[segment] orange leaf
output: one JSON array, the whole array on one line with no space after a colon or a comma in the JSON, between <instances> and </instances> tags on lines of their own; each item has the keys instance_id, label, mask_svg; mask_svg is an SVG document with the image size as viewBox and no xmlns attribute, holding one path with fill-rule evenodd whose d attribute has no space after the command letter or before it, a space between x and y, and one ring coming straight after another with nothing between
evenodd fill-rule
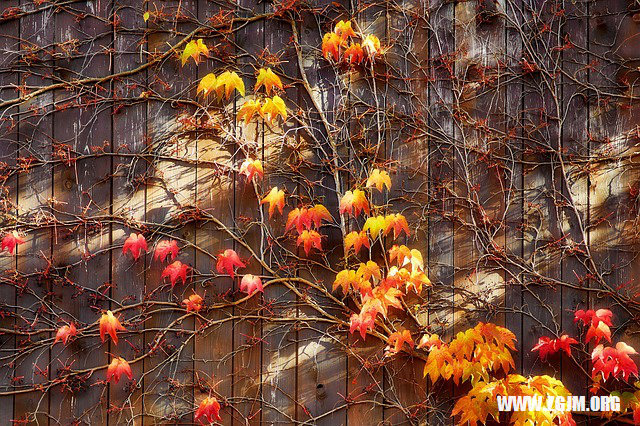
<instances>
[{"instance_id":1,"label":"orange leaf","mask_svg":"<svg viewBox=\"0 0 640 426\"><path fill-rule=\"evenodd\" d=\"M240 168L240 174L246 176L248 182L250 182L255 175L262 179L264 174L262 164L260 160L256 159L257 160L252 160L248 158L242 164Z\"/></svg>"},{"instance_id":2,"label":"orange leaf","mask_svg":"<svg viewBox=\"0 0 640 426\"><path fill-rule=\"evenodd\" d=\"M441 347L443 343L438 335L439 334L424 334L421 338L417 346L418 349L425 348L425 347L429 350L434 347L439 348Z\"/></svg>"},{"instance_id":3,"label":"orange leaf","mask_svg":"<svg viewBox=\"0 0 640 426\"><path fill-rule=\"evenodd\" d=\"M341 39L336 33L331 32L325 34L323 38L322 45L322 53L324 58L328 60L332 57L334 61L339 61L339 47L341 43Z\"/></svg>"},{"instance_id":4,"label":"orange leaf","mask_svg":"<svg viewBox=\"0 0 640 426\"><path fill-rule=\"evenodd\" d=\"M389 214L384 218L385 224L384 235L386 236L393 228L394 234L394 238L398 238L403 230L408 237L410 235L410 231L407 222L405 218L402 214Z\"/></svg>"},{"instance_id":5,"label":"orange leaf","mask_svg":"<svg viewBox=\"0 0 640 426\"><path fill-rule=\"evenodd\" d=\"M283 90L283 85L279 77L269 68L260 68L259 72L255 86L254 91L258 91L260 87L264 86L266 94L271 96L274 86L279 88L279 89Z\"/></svg>"},{"instance_id":6,"label":"orange leaf","mask_svg":"<svg viewBox=\"0 0 640 426\"><path fill-rule=\"evenodd\" d=\"M118 383L122 375L125 374L131 381L133 378L133 376L131 368L128 362L124 359L120 357L115 357L112 361L108 367L106 379L114 383Z\"/></svg>"},{"instance_id":7,"label":"orange leaf","mask_svg":"<svg viewBox=\"0 0 640 426\"><path fill-rule=\"evenodd\" d=\"M166 267L162 273L161 279L168 277L171 283L171 287L174 287L178 279L181 279L183 284L186 284L187 278L187 273L190 267L178 260L176 260L171 264Z\"/></svg>"},{"instance_id":8,"label":"orange leaf","mask_svg":"<svg viewBox=\"0 0 640 426\"><path fill-rule=\"evenodd\" d=\"M253 117L256 113L261 114L261 105L260 101L256 100L246 100L242 105L238 111L237 116L237 120L243 120L248 123Z\"/></svg>"},{"instance_id":9,"label":"orange leaf","mask_svg":"<svg viewBox=\"0 0 640 426\"><path fill-rule=\"evenodd\" d=\"M369 248L370 246L369 239L366 232L362 231L359 232L353 231L346 235L344 239L344 244L347 251L352 247L353 247L356 254L358 253L363 246Z\"/></svg>"},{"instance_id":10,"label":"orange leaf","mask_svg":"<svg viewBox=\"0 0 640 426\"><path fill-rule=\"evenodd\" d=\"M147 243L145 237L141 234L131 233L125 242L123 248L123 255L130 251L135 261L140 257L142 251L147 252L148 250Z\"/></svg>"},{"instance_id":11,"label":"orange leaf","mask_svg":"<svg viewBox=\"0 0 640 426\"><path fill-rule=\"evenodd\" d=\"M368 178L366 184L366 188L376 187L381 193L386 185L387 190L391 190L391 180L389 175L386 171L382 171L378 169L374 169Z\"/></svg>"},{"instance_id":12,"label":"orange leaf","mask_svg":"<svg viewBox=\"0 0 640 426\"><path fill-rule=\"evenodd\" d=\"M271 218L277 207L281 215L285 204L284 198L285 194L283 190L279 190L278 187L273 187L267 196L266 196L261 200L261 204L269 203L269 218Z\"/></svg>"},{"instance_id":13,"label":"orange leaf","mask_svg":"<svg viewBox=\"0 0 640 426\"><path fill-rule=\"evenodd\" d=\"M359 43L353 43L344 51L344 55L343 55L345 62L349 62L351 64L359 64L363 61L364 57L364 51Z\"/></svg>"},{"instance_id":14,"label":"orange leaf","mask_svg":"<svg viewBox=\"0 0 640 426\"><path fill-rule=\"evenodd\" d=\"M329 222L333 220L333 218L329 212L326 207L321 204L317 204L313 207L308 209L308 213L311 223L313 223L316 228L320 227L322 221L329 221Z\"/></svg>"},{"instance_id":15,"label":"orange leaf","mask_svg":"<svg viewBox=\"0 0 640 426\"><path fill-rule=\"evenodd\" d=\"M405 329L401 332L396 331L389 336L387 342L388 344L387 349L389 353L394 354L400 351L405 343L409 345L413 349L415 345L414 340L412 339L410 331Z\"/></svg>"},{"instance_id":16,"label":"orange leaf","mask_svg":"<svg viewBox=\"0 0 640 426\"><path fill-rule=\"evenodd\" d=\"M366 334L368 330L373 330L375 326L375 315L370 312L364 311L358 314L352 314L350 318L350 334L353 334L355 330L359 330L361 336L363 340L366 340Z\"/></svg>"},{"instance_id":17,"label":"orange leaf","mask_svg":"<svg viewBox=\"0 0 640 426\"><path fill-rule=\"evenodd\" d=\"M233 249L227 249L222 253L218 257L216 268L217 272L222 273L226 273L232 278L234 278L234 267L244 268L246 266L240 259L238 255Z\"/></svg>"},{"instance_id":18,"label":"orange leaf","mask_svg":"<svg viewBox=\"0 0 640 426\"><path fill-rule=\"evenodd\" d=\"M199 312L201 309L203 305L203 298L199 295L194 293L187 298L189 299L184 299L182 302L183 305L185 305L187 311L190 312Z\"/></svg>"},{"instance_id":19,"label":"orange leaf","mask_svg":"<svg viewBox=\"0 0 640 426\"><path fill-rule=\"evenodd\" d=\"M359 280L354 270L342 270L337 274L333 284L333 288L332 291L334 291L341 286L343 294L347 295L351 287L355 288L359 285Z\"/></svg>"},{"instance_id":20,"label":"orange leaf","mask_svg":"<svg viewBox=\"0 0 640 426\"><path fill-rule=\"evenodd\" d=\"M243 81L236 72L225 71L221 75L217 77L215 84L215 89L217 93L218 98L222 99L224 94L225 98L229 100L234 90L237 90L243 97L245 94L245 86Z\"/></svg>"},{"instance_id":21,"label":"orange leaf","mask_svg":"<svg viewBox=\"0 0 640 426\"><path fill-rule=\"evenodd\" d=\"M297 240L297 246L304 245L304 251L307 256L312 247L314 247L319 250L322 250L321 241L321 235L317 232L313 230L304 230L299 236Z\"/></svg>"},{"instance_id":22,"label":"orange leaf","mask_svg":"<svg viewBox=\"0 0 640 426\"><path fill-rule=\"evenodd\" d=\"M118 342L117 331L127 331L121 324L119 320L113 314L109 309L101 317L99 325L100 335L102 342L106 341L105 340L105 335L108 334L110 335L113 342L117 345Z\"/></svg>"},{"instance_id":23,"label":"orange leaf","mask_svg":"<svg viewBox=\"0 0 640 426\"><path fill-rule=\"evenodd\" d=\"M374 61L376 57L382 53L380 42L378 38L374 35L369 35L365 37L362 43L362 47L370 61Z\"/></svg>"}]
</instances>

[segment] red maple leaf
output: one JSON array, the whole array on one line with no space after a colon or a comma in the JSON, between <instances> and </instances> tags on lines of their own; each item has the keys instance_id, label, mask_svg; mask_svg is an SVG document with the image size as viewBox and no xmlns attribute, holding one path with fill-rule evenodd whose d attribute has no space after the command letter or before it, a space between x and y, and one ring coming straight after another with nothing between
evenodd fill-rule
<instances>
[{"instance_id":1,"label":"red maple leaf","mask_svg":"<svg viewBox=\"0 0 640 426\"><path fill-rule=\"evenodd\" d=\"M204 417L208 423L212 423L215 421L220 421L221 419L219 413L220 409L220 405L217 400L213 397L206 397L200 404L194 416L194 420L202 422L201 418Z\"/></svg>"},{"instance_id":2,"label":"red maple leaf","mask_svg":"<svg viewBox=\"0 0 640 426\"><path fill-rule=\"evenodd\" d=\"M586 343L590 342L591 339L595 339L595 343L598 344L602 338L604 338L611 342L611 332L609 327L612 326L612 312L607 309L598 309L597 311L591 310L583 311L585 310L576 310L574 322L581 321L585 325L589 325L585 339Z\"/></svg>"},{"instance_id":3,"label":"red maple leaf","mask_svg":"<svg viewBox=\"0 0 640 426\"><path fill-rule=\"evenodd\" d=\"M234 279L234 267L243 268L247 266L240 260L238 255L233 249L227 249L218 256L216 267L217 272L221 273L225 273Z\"/></svg>"},{"instance_id":4,"label":"red maple leaf","mask_svg":"<svg viewBox=\"0 0 640 426\"><path fill-rule=\"evenodd\" d=\"M142 234L131 233L125 242L123 248L123 254L126 254L127 251L130 251L135 261L140 257L142 251L146 252L148 251L147 242L145 238Z\"/></svg>"},{"instance_id":5,"label":"red maple leaf","mask_svg":"<svg viewBox=\"0 0 640 426\"><path fill-rule=\"evenodd\" d=\"M120 357L115 357L112 361L108 367L107 372L107 381L111 381L114 383L118 383L122 375L125 374L131 381L133 378L133 376L131 368L128 362L124 359Z\"/></svg>"},{"instance_id":6,"label":"red maple leaf","mask_svg":"<svg viewBox=\"0 0 640 426\"><path fill-rule=\"evenodd\" d=\"M375 316L376 312L367 310L368 311L363 311L358 314L353 314L350 318L350 333L353 334L355 330L359 330L361 336L363 340L366 340L366 334L368 330L373 330L375 325Z\"/></svg>"},{"instance_id":7,"label":"red maple leaf","mask_svg":"<svg viewBox=\"0 0 640 426\"><path fill-rule=\"evenodd\" d=\"M177 260L172 263L165 268L162 274L161 278L163 279L167 276L170 280L172 289L174 287L178 279L181 279L183 284L186 284L187 278L187 273L189 269L188 265L182 263L181 261Z\"/></svg>"},{"instance_id":8,"label":"red maple leaf","mask_svg":"<svg viewBox=\"0 0 640 426\"><path fill-rule=\"evenodd\" d=\"M257 291L263 292L263 285L260 277L250 274L246 274L242 279L240 284L241 290L245 292L250 295Z\"/></svg>"},{"instance_id":9,"label":"red maple leaf","mask_svg":"<svg viewBox=\"0 0 640 426\"><path fill-rule=\"evenodd\" d=\"M179 252L179 248L177 244L177 241L172 239L173 240L161 240L157 245L154 254L154 261L159 259L162 263L165 261L168 255L171 255L171 260L175 260Z\"/></svg>"},{"instance_id":10,"label":"red maple leaf","mask_svg":"<svg viewBox=\"0 0 640 426\"><path fill-rule=\"evenodd\" d=\"M544 336L540 337L537 344L533 347L531 351L539 351L540 358L544 361L548 355L551 355L559 351L564 350L567 355L571 357L571 350L570 345L579 343L576 339L572 338L565 334L562 334L560 338L556 339L552 339L548 336Z\"/></svg>"},{"instance_id":11,"label":"red maple leaf","mask_svg":"<svg viewBox=\"0 0 640 426\"><path fill-rule=\"evenodd\" d=\"M55 339L53 344L55 344L59 341L62 341L64 345L66 345L70 337L77 335L77 330L73 322L68 325L61 326L56 333Z\"/></svg>"},{"instance_id":12,"label":"red maple leaf","mask_svg":"<svg viewBox=\"0 0 640 426\"><path fill-rule=\"evenodd\" d=\"M25 243L24 239L15 231L7 234L3 237L0 248L0 252L6 250L12 255L14 252L16 246Z\"/></svg>"},{"instance_id":13,"label":"red maple leaf","mask_svg":"<svg viewBox=\"0 0 640 426\"><path fill-rule=\"evenodd\" d=\"M606 382L609 376L616 378L620 376L627 382L632 374L638 377L638 368L635 362L631 359L629 355L637 354L635 349L623 342L618 342L615 347L603 347L603 345L597 345L592 352L592 364L593 362L592 377L595 378L600 372Z\"/></svg>"}]
</instances>

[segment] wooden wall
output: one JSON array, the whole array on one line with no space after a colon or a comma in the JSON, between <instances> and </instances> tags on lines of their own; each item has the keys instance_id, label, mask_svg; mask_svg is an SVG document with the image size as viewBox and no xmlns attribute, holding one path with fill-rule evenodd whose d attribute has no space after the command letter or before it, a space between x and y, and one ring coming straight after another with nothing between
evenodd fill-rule
<instances>
[{"instance_id":1,"label":"wooden wall","mask_svg":"<svg viewBox=\"0 0 640 426\"><path fill-rule=\"evenodd\" d=\"M405 213L413 232L404 243L422 251L434 286L419 299L416 334L429 330L447 338L483 320L508 326L518 337L517 370L525 374L549 373L563 379L574 392L586 391L587 379L575 369L588 369L586 350L548 365L529 350L541 335L578 334L572 311L590 307L613 307L616 337L637 345L638 191L640 184L636 154L640 116L633 71L640 59L640 13L629 0L570 2L508 0L458 1L433 0L275 2L191 0L5 0L0 6L0 230L26 235L17 256L0 253L0 424L191 424L197 404L212 391L223 404L222 424L448 424L452 398L460 392L449 383L433 384L422 378L422 363L402 354L391 361L383 356L384 344L371 337L364 342L348 333L348 315L330 285L342 261L342 236L338 225L323 227L325 255L307 258L284 233L284 219L269 220L256 201L273 186L286 187L289 208L304 202L323 202L338 219L335 173L342 179L341 193L364 179L373 164L364 154L373 145L378 146L376 164L392 169L393 192L373 197L376 203ZM221 108L196 96L197 79L225 68L240 71L248 90L255 84L255 70L269 63L283 79L290 119L283 127L234 123L240 97ZM339 20L352 17L361 32L378 35L385 47L385 59L366 70L336 68L320 56L321 36ZM143 232L152 246L162 238L176 238L182 248L179 259L194 269L189 283L170 290L151 254L136 262L120 250L129 232ZM244 272L263 276L302 277L316 286L277 282L251 298L239 291L239 280L215 274L216 255L225 248L234 248L244 260L257 253ZM102 309L112 309L126 320L128 329L118 346L98 339L96 323ZM131 360L136 383L105 384L103 375L112 354ZM191 33L211 46L210 59L181 67L178 57ZM246 157L263 159L266 180L256 187L237 172ZM57 327L71 320L80 326L82 336L67 346L51 343ZM194 317L179 309L180 301L196 291L212 309ZM209 105L219 111L205 126L188 124ZM86 373L64 378L68 368Z\"/></svg>"}]
</instances>

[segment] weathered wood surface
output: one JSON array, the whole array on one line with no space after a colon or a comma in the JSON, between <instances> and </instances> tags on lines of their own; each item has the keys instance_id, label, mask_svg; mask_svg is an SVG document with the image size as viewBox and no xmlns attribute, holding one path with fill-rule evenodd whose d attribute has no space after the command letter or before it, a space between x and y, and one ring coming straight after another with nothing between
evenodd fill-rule
<instances>
[{"instance_id":1,"label":"weathered wood surface","mask_svg":"<svg viewBox=\"0 0 640 426\"><path fill-rule=\"evenodd\" d=\"M636 83L640 52L640 12L623 0L558 3L517 0L481 1L387 0L374 3L316 0L301 14L287 12L288 2L185 0L162 1L114 0L37 2L13 0L0 4L0 168L1 234L18 228L27 235L16 256L0 253L0 328L21 332L0 334L0 424L23 421L41 424L191 424L199 402L213 393L223 404L222 424L447 424L456 391L451 383L430 384L422 376L422 364L402 355L392 361L384 358L384 344L370 337L365 342L333 323L314 320L320 313L304 302L310 297L329 314L348 322L342 303L354 309L353 302L331 296L332 280L343 261L337 196L361 183L374 166L392 169L393 192L373 195L375 202L403 212L412 225L412 234L401 242L422 251L434 286L415 300L426 307L415 313L421 332L439 333L445 340L481 320L508 326L518 337L517 370L525 374L549 373L563 379L574 393L585 394L588 380L573 371L589 369L586 350L547 365L530 349L541 335L578 334L572 311L611 306L618 325L613 336L638 347L634 312L624 300L637 302L639 180L636 157L640 122ZM197 81L209 72L237 69L252 93L257 69L269 66L282 77L289 111L303 110L310 127L289 120L284 126L235 123L240 96L226 106L222 119L208 128L185 125L191 115L202 113L195 104ZM286 217L271 219L257 201L274 185L286 190L289 207L323 202L337 222L323 228L325 256L316 263L283 234ZM378 35L386 49L384 62L346 72L321 58L321 38L339 19L355 20L358 31ZM263 262L252 260L244 272L267 277L271 268L286 277L300 276L318 287L277 284L246 300L236 279L214 273L216 257L225 248L235 248L244 260L251 253L230 234L241 236ZM138 263L122 253L122 243L131 232L145 232L151 248L161 239L175 238L182 248L179 260L193 268L189 283L171 289L150 253ZM99 340L95 323L104 309L120 312L130 327L118 346ZM195 30L212 49L210 59L182 67L173 46ZM9 103L37 87L134 70L159 57L159 62L126 76L47 91L25 102ZM135 382L104 384L104 369L113 356L141 360L132 364ZM215 326L171 308L196 291L214 309L204 314ZM87 336L66 346L51 345L56 328L71 321L87 329ZM237 172L245 158L262 159L267 180L258 186ZM40 392L33 387L64 375L67 367L93 371ZM4 355L18 351L30 339L47 343L12 362ZM293 158L299 160L295 175L284 166ZM393 319L395 329L411 323ZM230 122L232 132L216 132Z\"/></svg>"}]
</instances>

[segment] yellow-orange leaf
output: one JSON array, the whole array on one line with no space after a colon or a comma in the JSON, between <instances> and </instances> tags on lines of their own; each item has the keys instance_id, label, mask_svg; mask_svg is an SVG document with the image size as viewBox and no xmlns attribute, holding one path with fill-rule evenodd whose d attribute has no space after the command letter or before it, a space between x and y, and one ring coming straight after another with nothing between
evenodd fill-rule
<instances>
[{"instance_id":1,"label":"yellow-orange leaf","mask_svg":"<svg viewBox=\"0 0 640 426\"><path fill-rule=\"evenodd\" d=\"M342 198L340 202L339 209L340 214L344 214L346 213L350 214L353 212L354 216L359 216L360 212L363 211L368 214L369 212L369 204L366 198L364 191L356 189L353 191L347 191Z\"/></svg>"},{"instance_id":2,"label":"yellow-orange leaf","mask_svg":"<svg viewBox=\"0 0 640 426\"><path fill-rule=\"evenodd\" d=\"M374 35L369 35L365 37L362 43L362 47L367 56L369 60L374 61L377 55L382 53L380 42L378 38Z\"/></svg>"},{"instance_id":3,"label":"yellow-orange leaf","mask_svg":"<svg viewBox=\"0 0 640 426\"><path fill-rule=\"evenodd\" d=\"M370 278L377 278L379 281L381 278L381 272L378 264L372 261L367 261L367 263L361 263L357 271L357 275L364 280L370 280Z\"/></svg>"},{"instance_id":4,"label":"yellow-orange leaf","mask_svg":"<svg viewBox=\"0 0 640 426\"><path fill-rule=\"evenodd\" d=\"M283 90L283 85L279 77L269 68L260 68L259 72L255 86L254 91L258 91L260 87L264 86L265 92L269 95L271 95L274 86L279 88L279 89Z\"/></svg>"},{"instance_id":5,"label":"yellow-orange leaf","mask_svg":"<svg viewBox=\"0 0 640 426\"><path fill-rule=\"evenodd\" d=\"M272 121L280 115L286 121L287 115L286 106L282 98L276 95L271 98L267 98L264 103L260 111L262 116L268 116L269 122L274 122Z\"/></svg>"},{"instance_id":6,"label":"yellow-orange leaf","mask_svg":"<svg viewBox=\"0 0 640 426\"><path fill-rule=\"evenodd\" d=\"M241 165L239 173L247 177L247 181L251 181L255 174L256 175L261 178L264 176L262 164L260 160L256 159L257 160L246 159Z\"/></svg>"},{"instance_id":7,"label":"yellow-orange leaf","mask_svg":"<svg viewBox=\"0 0 640 426\"><path fill-rule=\"evenodd\" d=\"M219 98L222 99L223 95L229 100L234 90L237 90L243 97L245 94L245 86L243 81L236 72L225 71L221 75L217 77L216 82L216 91Z\"/></svg>"},{"instance_id":8,"label":"yellow-orange leaf","mask_svg":"<svg viewBox=\"0 0 640 426\"><path fill-rule=\"evenodd\" d=\"M365 231L356 232L358 231L353 231L345 236L344 241L345 248L348 252L351 247L353 247L356 254L358 253L363 246L369 248L370 246L369 239Z\"/></svg>"},{"instance_id":9,"label":"yellow-orange leaf","mask_svg":"<svg viewBox=\"0 0 640 426\"><path fill-rule=\"evenodd\" d=\"M386 185L387 190L391 190L391 180L389 175L386 171L382 171L378 169L374 169L371 173L367 180L366 185L367 188L376 187L381 193Z\"/></svg>"},{"instance_id":10,"label":"yellow-orange leaf","mask_svg":"<svg viewBox=\"0 0 640 426\"><path fill-rule=\"evenodd\" d=\"M333 292L338 288L342 288L343 294L347 294L351 288L358 288L359 280L357 276L356 271L352 270L342 270L337 274L333 284Z\"/></svg>"},{"instance_id":11,"label":"yellow-orange leaf","mask_svg":"<svg viewBox=\"0 0 640 426\"><path fill-rule=\"evenodd\" d=\"M279 190L277 186L272 188L268 195L261 200L261 204L269 203L269 218L271 218L276 208L277 207L281 215L282 214L285 202L284 198L285 194L283 190Z\"/></svg>"},{"instance_id":12,"label":"yellow-orange leaf","mask_svg":"<svg viewBox=\"0 0 640 426\"><path fill-rule=\"evenodd\" d=\"M243 120L248 123L253 117L256 113L260 114L261 109L261 105L260 101L256 100L246 100L239 109L237 115L237 120Z\"/></svg>"},{"instance_id":13,"label":"yellow-orange leaf","mask_svg":"<svg viewBox=\"0 0 640 426\"><path fill-rule=\"evenodd\" d=\"M340 20L335 26L334 33L340 37L341 41L345 41L349 37L355 37L356 35L352 27L352 22L348 21Z\"/></svg>"},{"instance_id":14,"label":"yellow-orange leaf","mask_svg":"<svg viewBox=\"0 0 640 426\"><path fill-rule=\"evenodd\" d=\"M196 40L192 40L188 42L181 56L182 66L184 66L190 57L192 58L197 65L200 61L200 55L203 54L208 57L209 52L208 48L200 38Z\"/></svg>"}]
</instances>

